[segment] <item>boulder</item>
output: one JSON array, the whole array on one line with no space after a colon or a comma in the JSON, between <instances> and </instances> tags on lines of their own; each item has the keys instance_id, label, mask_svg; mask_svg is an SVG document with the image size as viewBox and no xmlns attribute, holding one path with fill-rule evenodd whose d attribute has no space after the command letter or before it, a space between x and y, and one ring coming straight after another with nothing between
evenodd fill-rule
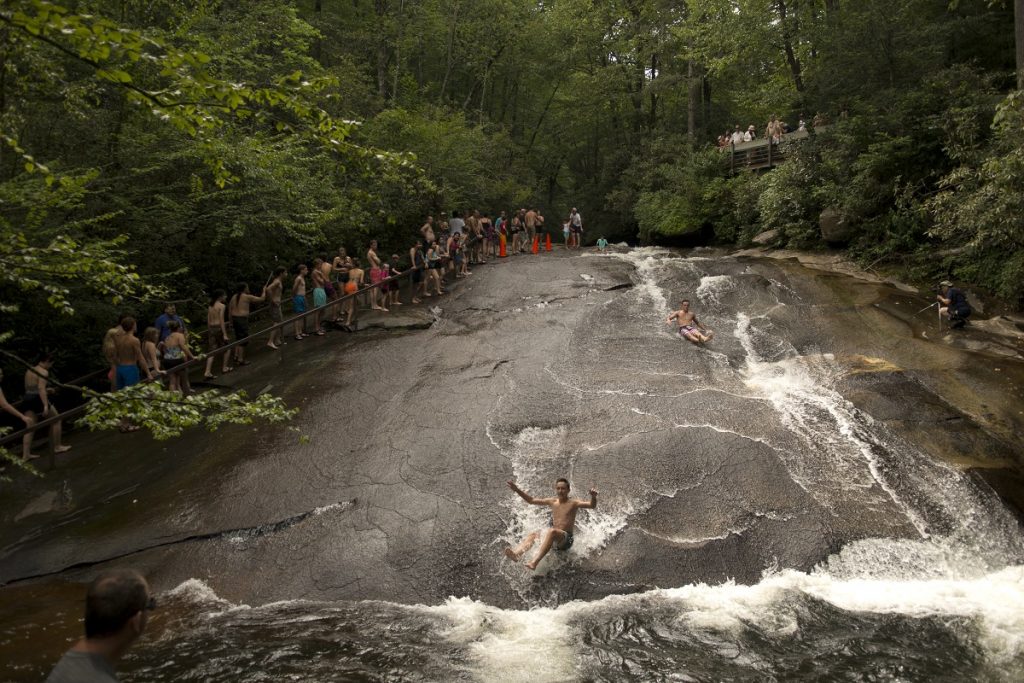
<instances>
[{"instance_id":1,"label":"boulder","mask_svg":"<svg viewBox=\"0 0 1024 683\"><path fill-rule=\"evenodd\" d=\"M822 237L825 242L832 243L847 243L854 235L854 227L851 221L839 210L833 207L829 207L822 211L819 217L819 225Z\"/></svg>"},{"instance_id":2,"label":"boulder","mask_svg":"<svg viewBox=\"0 0 1024 683\"><path fill-rule=\"evenodd\" d=\"M772 243L777 239L779 232L777 229L771 229L760 233L753 238L752 243L760 245L766 245Z\"/></svg>"}]
</instances>

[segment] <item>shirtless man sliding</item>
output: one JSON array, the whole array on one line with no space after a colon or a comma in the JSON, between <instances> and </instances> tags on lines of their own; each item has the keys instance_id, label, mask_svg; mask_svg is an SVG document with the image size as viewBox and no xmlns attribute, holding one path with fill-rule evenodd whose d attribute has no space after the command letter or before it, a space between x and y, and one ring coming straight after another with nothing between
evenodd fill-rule
<instances>
[{"instance_id":1,"label":"shirtless man sliding","mask_svg":"<svg viewBox=\"0 0 1024 683\"><path fill-rule=\"evenodd\" d=\"M676 321L679 327L678 330L679 335L694 343L705 343L713 338L713 332L706 329L689 309L689 300L683 299L680 304L681 308L669 316L666 322L669 323Z\"/></svg>"},{"instance_id":2,"label":"shirtless man sliding","mask_svg":"<svg viewBox=\"0 0 1024 683\"><path fill-rule=\"evenodd\" d=\"M577 510L582 509L597 509L597 492L594 488L589 489L590 501L568 498L570 487L568 479L560 478L555 483L556 498L534 498L522 490L511 480L507 482L509 487L529 504L551 507L552 526L544 531L534 531L527 535L517 547L503 550L506 556L516 562L543 534L543 541L536 555L526 566L533 571L557 540L556 550L565 551L573 545L573 533Z\"/></svg>"}]
</instances>

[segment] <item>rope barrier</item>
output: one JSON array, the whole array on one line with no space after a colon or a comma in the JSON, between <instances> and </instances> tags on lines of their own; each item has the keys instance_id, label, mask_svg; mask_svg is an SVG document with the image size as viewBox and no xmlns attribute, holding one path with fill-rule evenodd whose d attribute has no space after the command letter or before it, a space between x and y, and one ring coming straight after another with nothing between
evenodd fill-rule
<instances>
[{"instance_id":1,"label":"rope barrier","mask_svg":"<svg viewBox=\"0 0 1024 683\"><path fill-rule=\"evenodd\" d=\"M204 363L211 356L219 356L255 338L304 320L309 317L349 299L353 299L370 290L408 277L412 286L412 275L421 271L426 272L430 270L428 266L415 266L396 275L365 286L355 292L343 295L329 301L324 305L309 310L281 321L241 339L237 339L220 347L213 353L196 355L193 359L167 370L165 376L187 371ZM15 442L25 436L63 420L75 418L87 411L88 401L79 406L69 409L61 414L38 421L31 427L26 427L0 438L0 447ZM103 375L108 371L98 371L76 381ZM466 246L480 241L484 238L475 238L466 242ZM445 256L441 262L445 265L452 260L450 256ZM256 310L252 315L268 310L268 306ZM143 382L158 381L148 379Z\"/></svg>"}]
</instances>

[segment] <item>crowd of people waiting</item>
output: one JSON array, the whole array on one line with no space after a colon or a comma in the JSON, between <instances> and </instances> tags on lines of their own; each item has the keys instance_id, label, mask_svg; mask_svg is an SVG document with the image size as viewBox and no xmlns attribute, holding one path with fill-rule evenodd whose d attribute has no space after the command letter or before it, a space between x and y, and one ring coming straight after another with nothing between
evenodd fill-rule
<instances>
[{"instance_id":1,"label":"crowd of people waiting","mask_svg":"<svg viewBox=\"0 0 1024 683\"><path fill-rule=\"evenodd\" d=\"M727 130L717 138L717 146L722 149L745 142L749 142L761 139L768 139L774 144L781 142L785 136L794 130L789 123L782 120L776 115L767 122L763 135L759 138L754 124L750 124L746 130L742 130L739 124L735 125L732 131ZM827 121L824 115L819 113L815 115L811 124L814 128L826 125ZM802 114L795 130L799 132L806 131L808 124Z\"/></svg>"},{"instance_id":2,"label":"crowd of people waiting","mask_svg":"<svg viewBox=\"0 0 1024 683\"><path fill-rule=\"evenodd\" d=\"M531 252L545 234L545 217L536 207L502 213L492 218L476 210L427 217L405 260L397 253L383 254L377 240L372 240L363 257L351 255L341 246L335 256L321 255L308 264L298 264L291 275L285 267L275 268L258 295L251 292L247 283L238 283L230 293L220 289L211 292L207 309L204 379L215 380L214 367L220 355L220 373L228 373L248 364L245 353L251 336L250 319L254 304L265 304L272 324L266 345L275 351L285 343L284 304L288 285L294 321L290 331L297 342L312 335L323 336L330 324L350 332L362 299L369 309L386 313L402 304L398 277L408 273L412 281L411 303L420 304L424 299L445 294L448 281L472 276L471 267L499 258L501 253L512 255ZM104 336L101 349L109 367L107 378L113 390L120 390L146 380L164 382L169 390L189 394L192 390L188 372L174 370L197 356L189 341L186 321L178 315L176 302L168 302L159 317L141 331L135 317L125 313ZM0 408L21 420L28 429L42 419L60 417L49 398L54 389L46 384L55 357L47 353L25 374L25 394L20 410L7 401L0 389ZM563 245L567 250L581 248L584 218L574 207L562 225ZM70 449L61 443L61 421L53 421L49 430L55 453ZM31 452L35 432L29 431L23 437L23 459L28 460L39 457ZM139 427L124 423L121 431L135 431ZM603 238L597 242L602 250L608 247ZM313 308L306 314L311 294Z\"/></svg>"}]
</instances>

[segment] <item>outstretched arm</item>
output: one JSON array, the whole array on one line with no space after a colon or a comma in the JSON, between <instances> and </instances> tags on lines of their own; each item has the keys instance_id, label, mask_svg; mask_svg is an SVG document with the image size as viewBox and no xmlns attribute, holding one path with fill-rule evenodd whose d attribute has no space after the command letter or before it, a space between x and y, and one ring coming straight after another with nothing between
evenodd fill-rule
<instances>
[{"instance_id":1,"label":"outstretched arm","mask_svg":"<svg viewBox=\"0 0 1024 683\"><path fill-rule=\"evenodd\" d=\"M597 499L598 491L592 487L589 491L590 497L590 501L578 501L577 507L581 508L590 509L597 509Z\"/></svg>"},{"instance_id":2,"label":"outstretched arm","mask_svg":"<svg viewBox=\"0 0 1024 683\"><path fill-rule=\"evenodd\" d=\"M516 485L514 481L508 479L507 483L510 489L520 496L525 501L530 504L539 505L546 505L549 501L546 499L539 499L531 496Z\"/></svg>"},{"instance_id":3,"label":"outstretched arm","mask_svg":"<svg viewBox=\"0 0 1024 683\"><path fill-rule=\"evenodd\" d=\"M667 318L666 323L670 323L674 320L677 320L679 315L678 311L673 313Z\"/></svg>"}]
</instances>

